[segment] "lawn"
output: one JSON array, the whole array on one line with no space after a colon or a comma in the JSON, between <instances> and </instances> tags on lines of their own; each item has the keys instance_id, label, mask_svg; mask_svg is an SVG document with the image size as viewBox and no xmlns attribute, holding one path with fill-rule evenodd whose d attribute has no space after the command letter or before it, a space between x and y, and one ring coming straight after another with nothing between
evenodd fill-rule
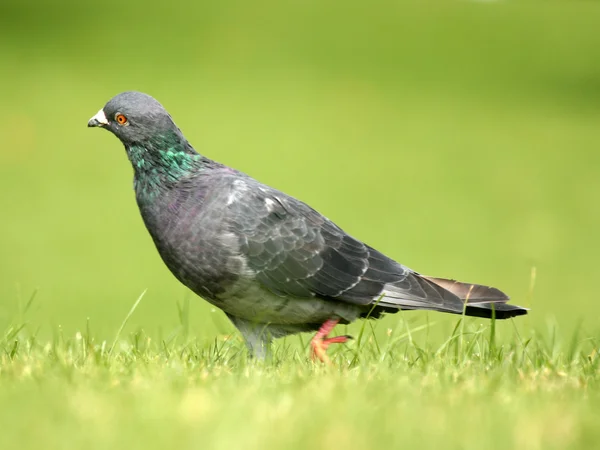
<instances>
[{"instance_id":1,"label":"lawn","mask_svg":"<svg viewBox=\"0 0 600 450\"><path fill-rule=\"evenodd\" d=\"M600 439L600 328L596 285L600 221L600 59L595 57L600 47L600 6L592 2L381 2L221 3L155 6L133 0L117 10L67 1L56 7L40 0L26 7L9 1L0 8L0 212L0 449L67 448L418 448L503 449L594 448ZM131 169L120 143L107 132L87 129L86 123L115 93L132 89L146 91L160 100L198 151L304 200L357 237L419 272L497 286L511 295L513 303L532 308L528 316L498 323L433 313L407 312L335 329L356 339L330 351L334 365L327 368L310 360L307 334L276 342L274 359L261 365L247 358L241 338L222 313L184 289L163 266L139 216L131 187Z\"/></svg>"},{"instance_id":2,"label":"lawn","mask_svg":"<svg viewBox=\"0 0 600 450\"><path fill-rule=\"evenodd\" d=\"M87 330L70 337L58 333L51 342L39 342L34 339L15 339L11 332L3 344L0 392L3 448L38 448L41 441L45 448L77 449L132 448L299 448L384 448L529 449L594 448L600 434L600 360L597 341L575 338L562 347L553 336L523 336L515 331L512 341L499 345L494 338L493 327L472 327L458 319L455 331L442 346L418 345L412 336L420 331L402 321L381 340L364 325L353 344L333 351L333 367L311 362L301 341L280 344L271 362L261 363L247 359L243 345L236 337L222 337L207 345L185 336L186 316L182 313L183 325L171 337L157 342L140 330L128 337L99 342Z\"/></svg>"}]
</instances>

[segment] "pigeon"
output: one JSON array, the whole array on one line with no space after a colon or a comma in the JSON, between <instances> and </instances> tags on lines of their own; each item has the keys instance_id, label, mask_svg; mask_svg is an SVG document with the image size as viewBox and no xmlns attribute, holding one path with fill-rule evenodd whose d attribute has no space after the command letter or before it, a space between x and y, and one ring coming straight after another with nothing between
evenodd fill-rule
<instances>
[{"instance_id":1,"label":"pigeon","mask_svg":"<svg viewBox=\"0 0 600 450\"><path fill-rule=\"evenodd\" d=\"M177 279L195 293L223 311L243 336L250 354L259 360L269 357L272 339L302 332L316 332L311 341L312 358L329 362L326 350L330 344L347 342L350 336L328 336L338 323L347 324L361 318L380 318L383 314L406 310L428 310L484 318L506 319L528 313L526 308L507 304L509 297L497 288L423 275L412 270L348 234L336 224L300 200L259 182L246 174L210 159L196 152L161 104L148 94L131 91L115 95L88 123L88 127L101 127L113 133L123 144L134 171L134 190L141 216L163 261Z\"/></svg>"}]
</instances>

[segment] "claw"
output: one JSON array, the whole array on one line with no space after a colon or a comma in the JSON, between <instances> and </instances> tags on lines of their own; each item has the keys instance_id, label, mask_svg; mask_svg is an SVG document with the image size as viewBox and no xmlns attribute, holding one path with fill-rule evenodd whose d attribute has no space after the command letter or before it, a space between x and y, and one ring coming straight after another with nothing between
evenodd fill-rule
<instances>
[{"instance_id":1,"label":"claw","mask_svg":"<svg viewBox=\"0 0 600 450\"><path fill-rule=\"evenodd\" d=\"M331 364L330 360L326 353L327 349L330 344L341 343L345 343L353 337L345 335L328 338L327 336L338 323L340 319L329 319L320 328L311 341L312 353L311 355L313 360L318 359L324 363Z\"/></svg>"}]
</instances>

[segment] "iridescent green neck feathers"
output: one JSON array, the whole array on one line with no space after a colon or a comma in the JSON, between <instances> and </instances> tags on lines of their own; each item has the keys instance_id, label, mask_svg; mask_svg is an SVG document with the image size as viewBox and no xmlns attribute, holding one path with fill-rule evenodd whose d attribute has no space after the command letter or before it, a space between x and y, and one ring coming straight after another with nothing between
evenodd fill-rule
<instances>
[{"instance_id":1,"label":"iridescent green neck feathers","mask_svg":"<svg viewBox=\"0 0 600 450\"><path fill-rule=\"evenodd\" d=\"M191 146L180 133L173 133L169 132L142 143L133 143L125 147L134 170L134 185L139 194L152 196L161 189L163 189L176 182L201 166L201 156Z\"/></svg>"}]
</instances>

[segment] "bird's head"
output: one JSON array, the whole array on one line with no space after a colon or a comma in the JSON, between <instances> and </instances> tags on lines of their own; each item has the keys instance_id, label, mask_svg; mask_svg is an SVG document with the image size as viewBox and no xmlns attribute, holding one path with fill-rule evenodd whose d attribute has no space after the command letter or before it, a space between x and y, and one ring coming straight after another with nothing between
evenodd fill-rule
<instances>
[{"instance_id":1,"label":"bird's head","mask_svg":"<svg viewBox=\"0 0 600 450\"><path fill-rule=\"evenodd\" d=\"M168 113L159 102L149 95L138 92L124 92L114 97L93 117L88 121L88 127L100 127L108 130L118 137L125 147L129 159L134 170L136 182L136 188L147 193L162 186L169 181L176 181L194 170L200 163L200 156L187 141L175 124Z\"/></svg>"},{"instance_id":2,"label":"bird's head","mask_svg":"<svg viewBox=\"0 0 600 450\"><path fill-rule=\"evenodd\" d=\"M88 122L88 127L99 127L107 129L120 139L125 146L140 145L151 148L153 141L166 138L183 137L171 117L162 105L152 97L140 92L131 91L119 94L114 97L94 116Z\"/></svg>"}]
</instances>

